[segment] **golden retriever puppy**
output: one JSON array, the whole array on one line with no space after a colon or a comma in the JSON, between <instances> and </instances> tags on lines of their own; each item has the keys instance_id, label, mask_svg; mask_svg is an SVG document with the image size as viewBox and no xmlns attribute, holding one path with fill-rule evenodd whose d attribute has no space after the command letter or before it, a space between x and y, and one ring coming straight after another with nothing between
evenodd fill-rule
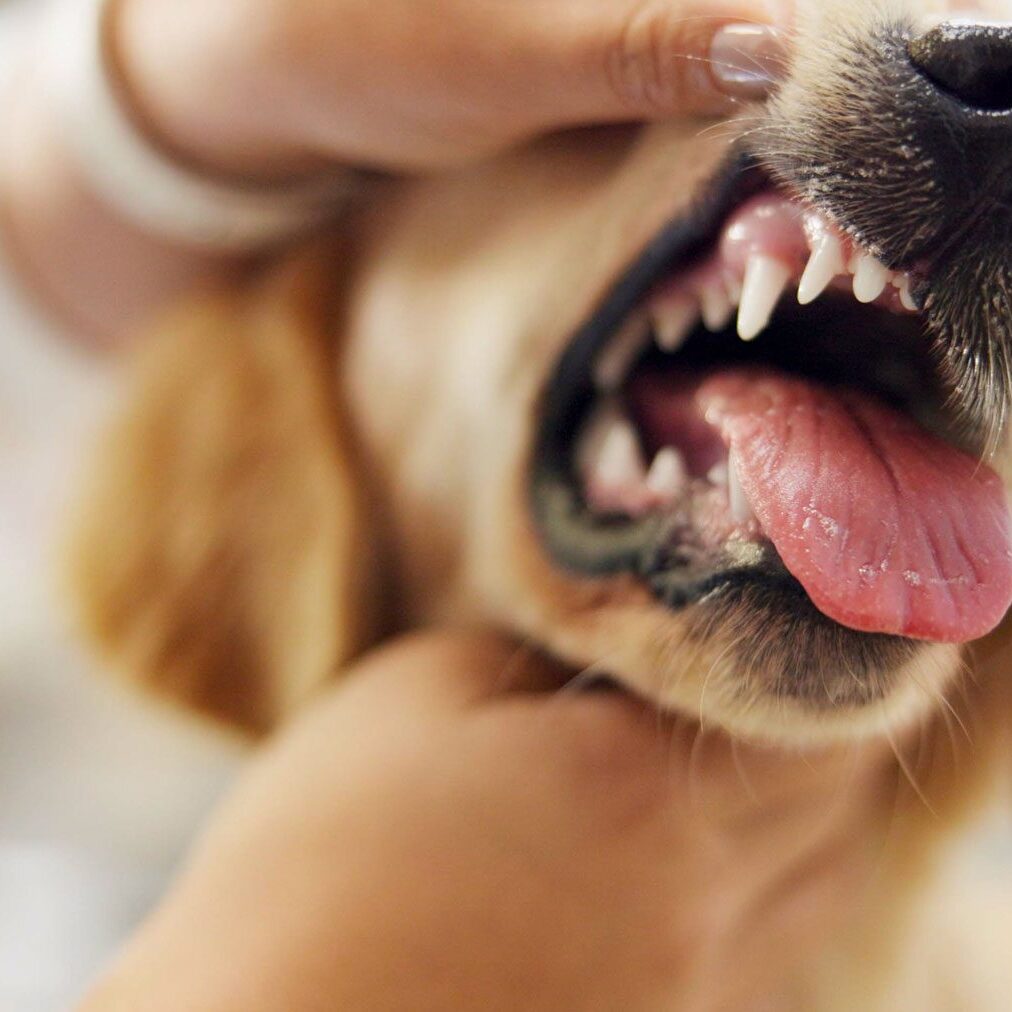
<instances>
[{"instance_id":1,"label":"golden retriever puppy","mask_svg":"<svg viewBox=\"0 0 1012 1012\"><path fill-rule=\"evenodd\" d=\"M87 627L124 676L223 720L260 733L297 707L369 641L418 625L468 619L499 624L535 641L583 672L605 673L664 708L735 735L793 746L879 734L896 742L896 789L867 838L883 850L881 882L823 966L807 968L808 1008L972 1008L984 974L966 970L949 1006L939 960L914 961L913 915L937 846L995 786L1012 718L1003 617L1012 598L1005 450L1012 381L1012 33L1010 4L979 5L970 21L947 21L948 6L911 0L802 1L793 58L776 100L730 121L572 131L439 179L369 181L332 243L317 243L234 291L207 294L172 315L143 350L133 403L102 450L73 550L75 584Z\"/></svg>"}]
</instances>

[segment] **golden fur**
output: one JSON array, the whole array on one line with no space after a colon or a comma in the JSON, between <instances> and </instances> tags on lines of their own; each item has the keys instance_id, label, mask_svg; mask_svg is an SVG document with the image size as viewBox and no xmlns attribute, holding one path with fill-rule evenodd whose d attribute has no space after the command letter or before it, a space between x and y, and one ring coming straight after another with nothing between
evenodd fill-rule
<instances>
[{"instance_id":1,"label":"golden fur","mask_svg":"<svg viewBox=\"0 0 1012 1012\"><path fill-rule=\"evenodd\" d=\"M166 320L162 334L153 334L138 369L137 400L111 435L92 473L88 511L83 516L72 557L86 623L123 673L195 709L258 734L270 729L361 648L371 621L374 572L363 536L363 496L356 482L342 416L328 382L334 357L318 313L321 297L303 263L295 263L250 295L218 293Z\"/></svg>"},{"instance_id":2,"label":"golden fur","mask_svg":"<svg viewBox=\"0 0 1012 1012\"><path fill-rule=\"evenodd\" d=\"M562 347L620 270L714 169L734 135L755 124L749 115L742 124L701 131L696 122L572 132L439 179L372 183L342 225L342 242L303 250L231 291L207 294L171 315L140 351L132 403L102 449L71 551L75 588L87 628L111 664L127 679L255 734L281 721L368 644L397 631L432 623L475 619L502 625L545 645L574 666L613 672L650 697L708 725L755 737L817 740L875 733L892 736L898 753L878 825L867 828L884 853L878 900L855 916L854 933L804 982L802 1008L924 1008L894 997L903 926L938 848L995 790L1008 758L1012 710L1009 682L1009 627L965 652L942 646L921 651L883 705L814 716L795 704L756 696L743 706L740 673L726 661L727 645L740 631L733 620L703 637L628 578L588 580L564 574L544 556L526 508L525 479L538 395ZM804 101L806 82L833 59L834 18L860 27L862 17L897 7L919 16L928 4L804 4L798 65L779 110Z\"/></svg>"}]
</instances>

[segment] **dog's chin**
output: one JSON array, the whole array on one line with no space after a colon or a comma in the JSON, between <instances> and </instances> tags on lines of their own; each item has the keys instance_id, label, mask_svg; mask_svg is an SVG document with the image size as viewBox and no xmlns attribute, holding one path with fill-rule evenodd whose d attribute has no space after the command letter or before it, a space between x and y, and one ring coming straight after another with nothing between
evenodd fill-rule
<instances>
[{"instance_id":1,"label":"dog's chin","mask_svg":"<svg viewBox=\"0 0 1012 1012\"><path fill-rule=\"evenodd\" d=\"M715 604L677 615L644 601L633 591L614 590L609 603L559 619L558 602L546 603L547 622L534 620L532 632L577 672L575 685L604 676L662 712L756 743L806 747L816 747L869 738L896 738L939 710L940 701L964 667L959 646L944 644L912 644L898 653L880 653L881 644L868 643L854 652L823 619L811 620L802 608L797 614L779 611L773 624L793 630L789 638L777 639L770 629L771 610L743 600ZM856 657L865 659L865 677L860 677L852 666ZM830 653L815 656L826 645Z\"/></svg>"},{"instance_id":2,"label":"dog's chin","mask_svg":"<svg viewBox=\"0 0 1012 1012\"><path fill-rule=\"evenodd\" d=\"M820 427L826 417L854 417L863 435L841 440L841 454L865 438L877 453L877 422L936 457L944 486L950 464L960 473L952 478L984 517L993 515L993 551L1005 553L1004 494L994 473L979 479L973 468L985 449L968 432L933 357L923 306L932 280L922 262L877 264L889 279L880 286L847 276L872 255L835 222L765 175L745 156L736 156L716 174L707 191L662 231L567 345L543 389L526 487L540 552L557 579L528 629L580 671L609 676L656 705L752 740L813 743L892 733L936 708L961 668L961 646L997 625L1005 587L992 594L994 617L978 606L944 608L924 585L923 569L889 572L896 555L846 573L848 522L816 508L820 485L802 489L808 517L793 517L785 495L760 489L757 476L803 485L804 460L784 478L780 461L797 446L785 439L768 467L741 464L740 431L725 422L725 402L751 398L759 385L770 403L769 426L809 410ZM801 240L815 251L824 241L823 227L834 231L836 266L822 279L801 260L782 277L755 280L755 248L738 259L737 237L752 230L789 262ZM815 283L815 296L780 300L781 293ZM900 488L894 506L919 502L915 480L906 500ZM869 547L877 535L876 516L866 509ZM806 452L815 459L826 452L817 438ZM759 410L742 411L754 433ZM900 446L894 460L915 456ZM884 551L904 541L901 531Z\"/></svg>"}]
</instances>

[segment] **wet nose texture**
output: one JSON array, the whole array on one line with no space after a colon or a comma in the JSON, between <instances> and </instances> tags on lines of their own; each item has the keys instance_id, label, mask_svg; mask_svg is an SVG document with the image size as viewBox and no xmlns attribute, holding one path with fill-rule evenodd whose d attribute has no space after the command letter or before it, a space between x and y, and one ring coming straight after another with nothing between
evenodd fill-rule
<instances>
[{"instance_id":1,"label":"wet nose texture","mask_svg":"<svg viewBox=\"0 0 1012 1012\"><path fill-rule=\"evenodd\" d=\"M935 86L974 109L996 112L1012 111L1012 24L945 23L912 40L909 45L909 53L914 64Z\"/></svg>"}]
</instances>

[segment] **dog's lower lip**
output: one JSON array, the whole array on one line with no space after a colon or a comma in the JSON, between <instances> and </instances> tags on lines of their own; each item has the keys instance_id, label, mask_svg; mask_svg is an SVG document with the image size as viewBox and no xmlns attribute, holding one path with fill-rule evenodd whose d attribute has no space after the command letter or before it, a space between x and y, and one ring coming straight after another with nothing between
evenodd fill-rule
<instances>
[{"instance_id":1,"label":"dog's lower lip","mask_svg":"<svg viewBox=\"0 0 1012 1012\"><path fill-rule=\"evenodd\" d=\"M718 177L710 196L667 230L618 285L604 305L568 348L548 392L534 461L533 502L539 526L553 556L565 566L592 576L628 570L643 576L666 600L680 605L701 598L723 580L753 579L783 581L786 575L778 555L742 507L743 499L733 465L725 470L725 512L730 511L732 534L722 545L696 537L700 528L684 510L651 511L649 498L625 502L587 500L572 454L587 407L594 402L594 374L601 385L599 349L607 346L609 333L636 308L622 305L638 290L640 301L657 286L660 276L674 276L677 286L706 267L700 255L713 244L734 208L763 206L756 194L765 188L762 175L747 163L737 162ZM672 492L685 481L684 461L664 446L643 478L648 494ZM854 292L862 302L880 297L890 277L883 266L863 271L859 262ZM751 339L769 314L765 308L755 309L755 295L737 329ZM956 638L943 624L926 622L909 626L915 636ZM635 450L635 437L617 427L610 462L622 443L627 455ZM891 298L897 309L910 311L909 292L898 285ZM873 623L857 626L871 631L906 632L908 626ZM820 285L818 263L804 271L811 289ZM709 321L714 327L727 323L725 307ZM671 332L661 335L661 343L673 348L678 342ZM1004 595L1004 587L992 594L992 605ZM606 374L607 385L618 386L615 375ZM659 253L668 242L666 265ZM780 277L771 283L783 287L788 278ZM685 271L679 264L703 265ZM927 345L921 347L920 358L926 357ZM847 363L837 363L847 376Z\"/></svg>"}]
</instances>

